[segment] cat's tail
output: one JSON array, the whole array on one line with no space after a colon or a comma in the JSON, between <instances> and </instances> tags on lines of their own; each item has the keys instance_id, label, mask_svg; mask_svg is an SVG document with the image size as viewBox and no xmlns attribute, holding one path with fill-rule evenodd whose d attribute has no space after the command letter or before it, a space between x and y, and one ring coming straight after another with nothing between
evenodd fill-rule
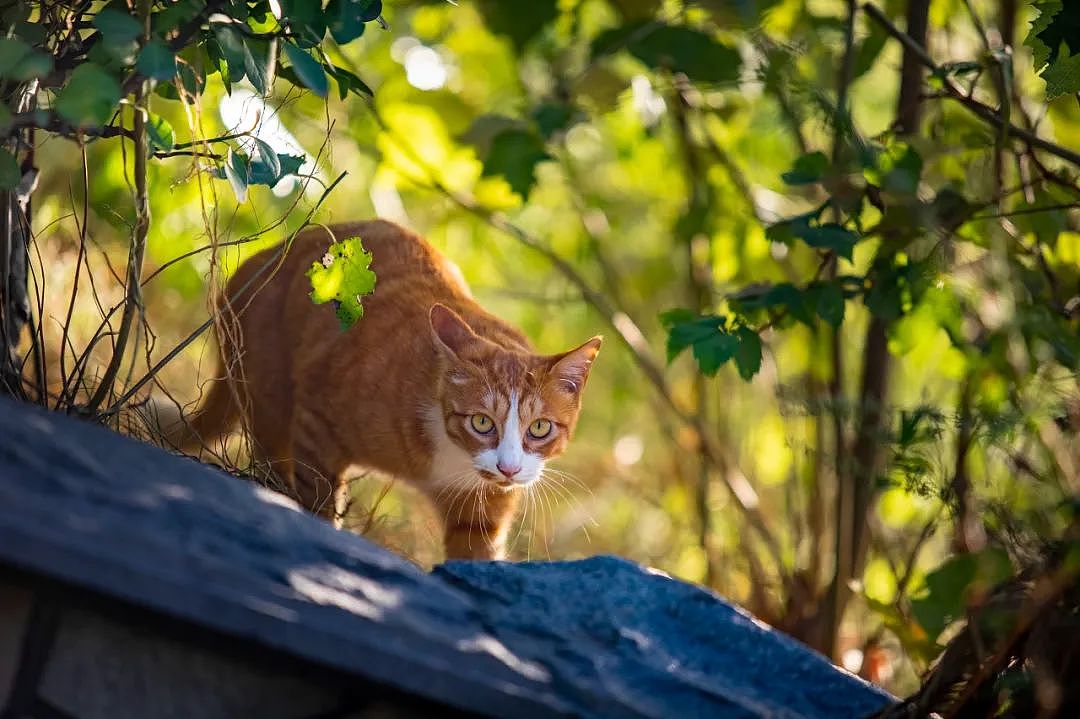
<instances>
[{"instance_id":1,"label":"cat's tail","mask_svg":"<svg viewBox=\"0 0 1080 719\"><path fill-rule=\"evenodd\" d=\"M235 394L235 387L231 386L226 376L212 380L204 393L201 403L193 413L185 415L180 405L173 401L156 400L151 404L152 421L160 438L165 445L184 452L195 454L203 447L207 447L232 430L239 418L240 411Z\"/></svg>"}]
</instances>

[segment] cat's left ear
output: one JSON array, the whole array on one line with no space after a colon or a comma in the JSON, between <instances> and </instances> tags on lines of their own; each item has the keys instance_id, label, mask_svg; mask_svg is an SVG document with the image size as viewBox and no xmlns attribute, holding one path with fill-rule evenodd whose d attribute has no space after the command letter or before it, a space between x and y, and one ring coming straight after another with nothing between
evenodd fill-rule
<instances>
[{"instance_id":1,"label":"cat's left ear","mask_svg":"<svg viewBox=\"0 0 1080 719\"><path fill-rule=\"evenodd\" d=\"M599 351L602 341L602 336L595 336L578 347L563 354L554 357L551 373L561 389L572 394L577 394L581 392L588 377L591 365Z\"/></svg>"}]
</instances>

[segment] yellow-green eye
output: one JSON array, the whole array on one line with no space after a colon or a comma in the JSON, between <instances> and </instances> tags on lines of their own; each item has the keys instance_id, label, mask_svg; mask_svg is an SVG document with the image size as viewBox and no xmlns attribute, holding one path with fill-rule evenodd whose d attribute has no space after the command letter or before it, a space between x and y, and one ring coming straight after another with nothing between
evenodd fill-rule
<instances>
[{"instance_id":1,"label":"yellow-green eye","mask_svg":"<svg viewBox=\"0 0 1080 719\"><path fill-rule=\"evenodd\" d=\"M552 429L552 422L546 419L538 419L531 424L529 428L529 435L535 439L542 439L548 436Z\"/></svg>"},{"instance_id":2,"label":"yellow-green eye","mask_svg":"<svg viewBox=\"0 0 1080 719\"><path fill-rule=\"evenodd\" d=\"M475 414L470 417L470 423L473 430L480 434L489 434L494 428L494 424L491 418L483 414Z\"/></svg>"}]
</instances>

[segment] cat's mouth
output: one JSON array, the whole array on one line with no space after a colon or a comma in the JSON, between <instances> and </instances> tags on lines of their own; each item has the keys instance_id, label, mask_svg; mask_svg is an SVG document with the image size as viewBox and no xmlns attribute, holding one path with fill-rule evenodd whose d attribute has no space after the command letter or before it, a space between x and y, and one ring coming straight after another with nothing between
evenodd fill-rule
<instances>
[{"instance_id":1,"label":"cat's mouth","mask_svg":"<svg viewBox=\"0 0 1080 719\"><path fill-rule=\"evenodd\" d=\"M478 468L477 471L480 476L485 480L492 482L502 489L510 489L516 486L518 483L506 478L498 476L495 474L487 470Z\"/></svg>"}]
</instances>

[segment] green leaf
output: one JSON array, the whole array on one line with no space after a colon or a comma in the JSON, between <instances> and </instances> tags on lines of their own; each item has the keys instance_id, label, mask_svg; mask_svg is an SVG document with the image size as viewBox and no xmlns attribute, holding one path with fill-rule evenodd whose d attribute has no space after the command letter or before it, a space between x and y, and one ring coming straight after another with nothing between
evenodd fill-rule
<instances>
[{"instance_id":1,"label":"green leaf","mask_svg":"<svg viewBox=\"0 0 1080 719\"><path fill-rule=\"evenodd\" d=\"M1080 52L1070 55L1068 46L1062 43L1060 52L1055 62L1047 66L1042 75L1046 85L1046 98L1048 102L1062 96L1080 93ZM1074 39L1080 50L1080 35Z\"/></svg>"},{"instance_id":2,"label":"green leaf","mask_svg":"<svg viewBox=\"0 0 1080 719\"><path fill-rule=\"evenodd\" d=\"M382 0L330 0L325 10L325 14L328 19L328 28L335 41L341 44L345 44L361 36L365 28L365 23L375 19L382 13Z\"/></svg>"},{"instance_id":3,"label":"green leaf","mask_svg":"<svg viewBox=\"0 0 1080 719\"><path fill-rule=\"evenodd\" d=\"M211 25L214 35L216 50L213 54L220 54L228 68L228 80L233 83L239 82L245 77L246 59L250 53L244 44L243 39L239 32L229 25L216 24Z\"/></svg>"},{"instance_id":4,"label":"green leaf","mask_svg":"<svg viewBox=\"0 0 1080 719\"><path fill-rule=\"evenodd\" d=\"M832 250L839 256L851 261L854 246L858 243L859 238L856 234L836 223L829 223L817 226L796 227L795 232L796 236L812 247Z\"/></svg>"},{"instance_id":5,"label":"green leaf","mask_svg":"<svg viewBox=\"0 0 1080 719\"><path fill-rule=\"evenodd\" d=\"M672 361L684 350L697 342L704 341L720 331L725 318L713 315L698 317L688 310L682 309L668 311L660 317L669 333L667 343L667 356L668 362Z\"/></svg>"},{"instance_id":6,"label":"green leaf","mask_svg":"<svg viewBox=\"0 0 1080 719\"><path fill-rule=\"evenodd\" d=\"M321 97L326 98L328 91L328 79L322 65L309 54L291 43L286 42L284 46L286 55L292 67L303 84Z\"/></svg>"},{"instance_id":7,"label":"green leaf","mask_svg":"<svg viewBox=\"0 0 1080 719\"><path fill-rule=\"evenodd\" d=\"M58 94L54 107L61 117L77 126L83 127L104 125L114 112L121 98L121 89L118 81L99 65L88 62L77 67Z\"/></svg>"},{"instance_id":8,"label":"green leaf","mask_svg":"<svg viewBox=\"0 0 1080 719\"><path fill-rule=\"evenodd\" d=\"M327 70L338 84L340 99L344 100L349 92L370 97L374 97L374 92L363 80L353 73L343 68L335 66L330 66Z\"/></svg>"},{"instance_id":9,"label":"green leaf","mask_svg":"<svg viewBox=\"0 0 1080 719\"><path fill-rule=\"evenodd\" d=\"M974 554L961 554L948 559L925 578L926 592L911 602L913 615L930 637L937 638L953 622L964 617L968 604L994 586L1012 576L1013 569L1007 554L1001 549L989 548Z\"/></svg>"},{"instance_id":10,"label":"green leaf","mask_svg":"<svg viewBox=\"0 0 1080 719\"><path fill-rule=\"evenodd\" d=\"M738 352L740 345L739 338L733 334L714 330L712 333L693 344L693 354L700 371L707 376L714 376L720 368Z\"/></svg>"},{"instance_id":11,"label":"green leaf","mask_svg":"<svg viewBox=\"0 0 1080 719\"><path fill-rule=\"evenodd\" d=\"M798 158L789 172L783 173L782 178L787 185L802 185L816 183L823 177L829 166L829 160L824 153L818 151L803 155Z\"/></svg>"},{"instance_id":12,"label":"green leaf","mask_svg":"<svg viewBox=\"0 0 1080 719\"><path fill-rule=\"evenodd\" d=\"M759 335L749 328L742 327L737 330L738 342L738 347L735 353L734 358L741 378L748 381L759 371L762 360L762 346Z\"/></svg>"},{"instance_id":13,"label":"green leaf","mask_svg":"<svg viewBox=\"0 0 1080 719\"><path fill-rule=\"evenodd\" d=\"M230 149L223 167L224 173L230 184L236 197L238 202L242 203L246 201L248 185L248 168L244 157Z\"/></svg>"},{"instance_id":14,"label":"green leaf","mask_svg":"<svg viewBox=\"0 0 1080 719\"><path fill-rule=\"evenodd\" d=\"M176 72L176 55L161 39L154 38L143 47L138 56L136 67L137 71L147 77L160 81L168 81L174 79Z\"/></svg>"},{"instance_id":15,"label":"green leaf","mask_svg":"<svg viewBox=\"0 0 1080 719\"><path fill-rule=\"evenodd\" d=\"M821 286L817 295L816 310L819 316L826 322L834 327L839 327L843 321L845 313L845 300L843 292L837 285L829 283Z\"/></svg>"},{"instance_id":16,"label":"green leaf","mask_svg":"<svg viewBox=\"0 0 1080 719\"><path fill-rule=\"evenodd\" d=\"M307 0L281 0L282 12L282 20L286 22L293 35L293 40L302 47L309 48L320 44L327 30L327 19L323 11L321 1Z\"/></svg>"},{"instance_id":17,"label":"green leaf","mask_svg":"<svg viewBox=\"0 0 1080 719\"><path fill-rule=\"evenodd\" d=\"M272 150L270 155L259 154L258 159L249 162L249 172L248 181L249 185L260 184L272 187L278 183L284 177L296 174L306 159L304 155L273 154Z\"/></svg>"},{"instance_id":18,"label":"green leaf","mask_svg":"<svg viewBox=\"0 0 1080 719\"><path fill-rule=\"evenodd\" d=\"M107 7L99 12L95 17L92 24L101 31L103 38L110 43L125 44L137 39L141 33L140 23L135 17L114 7Z\"/></svg>"},{"instance_id":19,"label":"green leaf","mask_svg":"<svg viewBox=\"0 0 1080 719\"><path fill-rule=\"evenodd\" d=\"M273 83L274 72L277 62L277 45L276 40L267 41L245 38L243 42L243 64L246 75L261 97L266 95Z\"/></svg>"},{"instance_id":20,"label":"green leaf","mask_svg":"<svg viewBox=\"0 0 1080 719\"><path fill-rule=\"evenodd\" d=\"M260 161L265 164L268 171L271 175L278 179L282 178L282 167L280 159L274 150L264 141L258 138L253 138L256 147L258 151L258 156Z\"/></svg>"},{"instance_id":21,"label":"green leaf","mask_svg":"<svg viewBox=\"0 0 1080 719\"><path fill-rule=\"evenodd\" d=\"M0 189L9 190L13 189L18 186L22 178L22 174L16 159L7 149L0 148Z\"/></svg>"},{"instance_id":22,"label":"green leaf","mask_svg":"<svg viewBox=\"0 0 1080 719\"><path fill-rule=\"evenodd\" d=\"M567 129L577 114L577 109L572 105L559 102L547 102L536 107L531 114L533 119L536 123L541 135L545 140L549 139L557 133Z\"/></svg>"},{"instance_id":23,"label":"green leaf","mask_svg":"<svg viewBox=\"0 0 1080 719\"><path fill-rule=\"evenodd\" d=\"M541 32L544 27L556 19L559 13L557 0L478 0L476 5L484 19L486 27L495 33L508 36L518 51Z\"/></svg>"},{"instance_id":24,"label":"green leaf","mask_svg":"<svg viewBox=\"0 0 1080 719\"><path fill-rule=\"evenodd\" d=\"M376 279L375 274L370 270L371 254L365 251L359 236L332 243L320 261L313 263L306 273L312 289L310 296L315 305L333 301L342 330L347 330L363 316L364 310L362 298L374 290Z\"/></svg>"},{"instance_id":25,"label":"green leaf","mask_svg":"<svg viewBox=\"0 0 1080 719\"><path fill-rule=\"evenodd\" d=\"M149 140L152 147L156 150L168 151L172 150L175 144L175 135L170 123L160 116L153 113L148 113L146 128Z\"/></svg>"},{"instance_id":26,"label":"green leaf","mask_svg":"<svg viewBox=\"0 0 1080 719\"><path fill-rule=\"evenodd\" d=\"M889 39L889 34L875 23L871 25L869 35L860 42L856 50L853 70L852 81L859 78L871 69Z\"/></svg>"},{"instance_id":27,"label":"green leaf","mask_svg":"<svg viewBox=\"0 0 1080 719\"><path fill-rule=\"evenodd\" d=\"M633 23L601 33L594 41L592 47L593 58L624 49L651 68L684 73L690 80L708 83L730 83L738 80L741 66L741 57L735 49L728 47L709 35L688 27L667 25L654 21Z\"/></svg>"},{"instance_id":28,"label":"green leaf","mask_svg":"<svg viewBox=\"0 0 1080 719\"><path fill-rule=\"evenodd\" d=\"M1034 4L1039 12L1024 43L1032 48L1034 67L1046 82L1046 96L1049 101L1061 96L1080 92L1080 21L1080 6L1075 2L1064 3L1060 0L1043 0Z\"/></svg>"},{"instance_id":29,"label":"green leaf","mask_svg":"<svg viewBox=\"0 0 1080 719\"><path fill-rule=\"evenodd\" d=\"M52 69L52 58L34 49L24 41L18 38L2 37L0 41L0 78L23 82L48 75Z\"/></svg>"},{"instance_id":30,"label":"green leaf","mask_svg":"<svg viewBox=\"0 0 1080 719\"><path fill-rule=\"evenodd\" d=\"M518 129L507 129L495 136L483 166L483 176L501 175L505 178L515 192L526 198L536 181L535 168L539 162L550 158L540 138L531 132Z\"/></svg>"}]
</instances>

